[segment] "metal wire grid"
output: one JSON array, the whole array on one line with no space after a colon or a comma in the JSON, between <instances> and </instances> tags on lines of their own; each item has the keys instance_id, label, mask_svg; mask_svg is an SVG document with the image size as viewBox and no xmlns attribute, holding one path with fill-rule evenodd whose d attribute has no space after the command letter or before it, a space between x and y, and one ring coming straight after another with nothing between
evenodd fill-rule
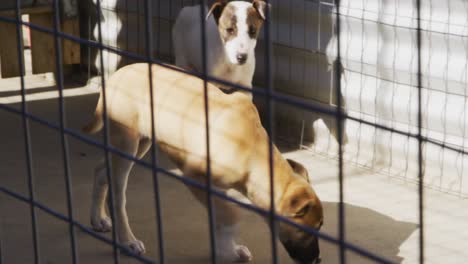
<instances>
[{"instance_id":1,"label":"metal wire grid","mask_svg":"<svg viewBox=\"0 0 468 264\"><path fill-rule=\"evenodd\" d=\"M274 91L271 87L271 34L269 21L265 26L265 39L267 44L267 55L265 59L268 69L266 78L267 90L253 90L226 82L206 75L206 60L204 73L194 75L202 78L206 81L215 81L242 90L251 92L258 96L266 97L268 104L268 119L267 130L271 136L271 130L272 115L271 102L279 102L297 107L304 110L316 112L336 118L338 128L340 201L339 206L339 238L332 237L322 232L298 225L286 218L274 213L274 203L269 210L263 210L251 205L236 200L216 190L211 188L210 184L204 185L186 178L181 178L177 175L158 166L155 151L153 147L151 163L145 162L118 150L109 145L106 110L104 106L105 127L104 143L88 138L73 130L66 127L63 94L63 66L60 59L62 53L61 49L60 40L65 39L117 54L132 59L160 65L178 71L187 72L164 63L157 59L152 58L151 52L152 36L151 24L149 22L151 2L147 0L145 14L147 40L146 44L147 54L143 56L121 50L102 44L102 30L98 23L100 39L96 42L78 38L60 31L58 27L60 20L58 13L59 2L54 0L54 29L52 30L26 22L21 20L20 0L16 4L16 15L14 19L7 17L0 17L1 23L11 23L16 24L17 32L19 58L23 57L21 46L22 26L27 26L35 30L54 35L57 53L56 62L60 101L59 109L60 115L60 124L58 125L28 113L25 95L24 75L22 62L20 58L22 104L20 110L4 105L0 105L0 109L16 115L21 115L23 119L23 128L27 157L27 165L29 193L25 196L0 186L0 192L30 204L32 222L35 263L40 263L40 249L37 239L36 209L38 209L66 222L69 224L70 241L73 253L72 258L73 262L77 264L76 243L74 237L74 229L78 228L88 234L113 246L114 250L114 263L119 263L119 249L143 263L156 263L142 256L134 255L116 241L114 224L111 240L93 231L86 226L73 219L73 201L70 190L72 185L68 163L67 135L105 150L106 157L107 176L110 184L111 173L109 155L113 154L125 158L152 170L154 179L156 194L158 189L156 172L175 179L187 185L206 190L209 201L212 195L231 202L262 215L269 217L272 236L273 262L277 262L275 247L276 243L275 221L280 221L301 229L310 234L340 246L340 263L346 263L345 251L349 250L380 263L393 263L378 255L346 242L344 229L345 215L343 204L343 161L341 148L342 144L342 120L346 119L418 140L419 144L419 177L420 263L424 262L423 172L422 167L423 157L422 144L431 144L466 155L466 151L426 137L421 134L422 124L421 105L421 49L420 0L417 1L418 17L417 43L418 47L418 120L419 126L418 133L411 133L350 116L341 110L342 103L339 95L337 101L337 108L329 107L299 100ZM68 214L64 215L57 212L36 200L34 194L34 188L29 124L30 120L61 132L61 139L65 169L64 175L66 180ZM213 216L211 208L209 214L211 231L212 261L215 262L213 227ZM163 264L164 260L163 234L159 231L160 258L159 262ZM340 73L341 61L340 48L335 64L337 81L341 78ZM337 41L340 42L340 16L336 15ZM271 153L272 137L270 137L270 174L273 174ZM337 95L341 94L341 85L339 81L335 85ZM159 200L157 196L154 203L158 212ZM338 14L340 6L339 0L335 1ZM162 224L159 220L157 229L162 230ZM206 118L208 114L208 105L205 103ZM102 87L105 87L105 78L102 78ZM100 10L100 1L97 1L97 9ZM101 52L100 59L103 67L103 57ZM112 203L112 188L110 188L111 202ZM202 20L204 16L203 10L200 15ZM202 38L204 48L206 39ZM155 140L154 127L153 128L153 140ZM205 36L205 27L201 30ZM270 185L274 184L271 176ZM271 16L267 10L267 17ZM153 85L158 85L151 83L151 91ZM105 101L105 88L103 91ZM205 47L202 52L206 53ZM208 170L208 180L210 175Z\"/></svg>"},{"instance_id":2,"label":"metal wire grid","mask_svg":"<svg viewBox=\"0 0 468 264\"><path fill-rule=\"evenodd\" d=\"M352 116L401 130L416 134L418 127L418 78L416 73L405 80L398 77L401 65L396 64L405 48L415 51L408 64L418 66L416 50L420 51L417 45L416 34L412 33L412 43L410 47L402 45L402 35L415 31L417 20L424 24L419 28L425 45L422 73L424 77L422 81L423 93L422 111L423 115L423 135L433 141L437 141L443 146L427 145L423 148L424 157L429 158L428 162L423 161L424 167L429 174L424 183L426 187L463 197L467 196L465 184L466 174L464 167L466 147L465 141L466 133L466 62L457 64L461 73L454 76L453 65L454 54L460 54L463 59L467 53L466 42L467 23L461 18L453 18L457 13L468 8L464 1L462 6L455 6L454 1L447 1L442 12L436 13L438 6L434 6L434 1L426 1L422 19L415 19L417 8L412 9L414 16L408 15L410 3L405 7L403 1L381 1L364 0L360 1L343 1L341 15L345 18L342 24L346 28L340 35L348 42L360 42L361 57L344 58L356 64L346 69L343 93L353 98L353 108L348 109ZM344 160L386 175L417 183L419 179L412 176L418 169L416 160L418 154L417 143L412 143L411 138L361 123L348 128L354 139L352 146L348 145ZM333 158L337 158L334 140L330 135L325 143L319 147L315 145L311 148L302 139L303 147ZM383 66L379 53L380 48L376 48L375 61L370 62L364 58L364 50L370 45L366 55L373 52L374 45L378 47L385 45L389 46L392 60ZM405 88L406 109L397 108L401 103L396 100L405 100L401 95ZM358 52L346 45L346 50L341 49L346 56ZM430 75L441 67L441 75L432 80ZM442 60L436 57L438 52L446 52L446 57ZM435 107L435 102L439 102L437 113L429 107ZM376 40L367 38L373 34L377 34ZM386 31L386 37L379 36L381 31ZM329 3L319 2L325 7ZM444 20L446 16L450 18L448 22ZM379 67L387 67L383 72ZM323 9L319 9L319 17ZM426 166L433 166L429 170Z\"/></svg>"}]
</instances>

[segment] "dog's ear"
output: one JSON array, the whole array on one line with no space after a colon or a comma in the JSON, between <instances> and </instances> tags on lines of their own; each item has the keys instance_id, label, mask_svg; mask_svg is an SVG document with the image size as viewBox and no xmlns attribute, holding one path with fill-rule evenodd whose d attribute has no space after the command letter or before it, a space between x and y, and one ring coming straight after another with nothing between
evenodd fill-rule
<instances>
[{"instance_id":1,"label":"dog's ear","mask_svg":"<svg viewBox=\"0 0 468 264\"><path fill-rule=\"evenodd\" d=\"M259 15L263 20L266 20L266 10L267 6L269 9L271 6L271 5L266 3L265 1L261 0L254 0L252 3L253 6Z\"/></svg>"},{"instance_id":2,"label":"dog's ear","mask_svg":"<svg viewBox=\"0 0 468 264\"><path fill-rule=\"evenodd\" d=\"M212 14L217 24L224 8L227 4L227 0L216 0L211 7L208 12L206 16L206 21Z\"/></svg>"},{"instance_id":3,"label":"dog's ear","mask_svg":"<svg viewBox=\"0 0 468 264\"><path fill-rule=\"evenodd\" d=\"M301 164L295 161L290 159L286 159L295 173L301 176L308 182L310 182L307 169Z\"/></svg>"}]
</instances>

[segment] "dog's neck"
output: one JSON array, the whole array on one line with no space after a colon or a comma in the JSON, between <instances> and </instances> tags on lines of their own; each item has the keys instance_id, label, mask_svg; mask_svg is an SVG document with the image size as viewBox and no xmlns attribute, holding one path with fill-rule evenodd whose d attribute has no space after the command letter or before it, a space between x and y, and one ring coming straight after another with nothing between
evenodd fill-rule
<instances>
[{"instance_id":1,"label":"dog's neck","mask_svg":"<svg viewBox=\"0 0 468 264\"><path fill-rule=\"evenodd\" d=\"M270 192L271 186L271 176L273 176L274 195L273 199L276 207L279 204L285 191L292 179L292 172L286 160L282 157L280 151L273 145L272 153L273 171L271 174L269 153L268 144L260 144L263 146L256 149L262 149L255 152L251 159L250 166L250 171L248 179L246 183L246 196L252 203L261 208L267 210L271 209L271 196Z\"/></svg>"}]
</instances>

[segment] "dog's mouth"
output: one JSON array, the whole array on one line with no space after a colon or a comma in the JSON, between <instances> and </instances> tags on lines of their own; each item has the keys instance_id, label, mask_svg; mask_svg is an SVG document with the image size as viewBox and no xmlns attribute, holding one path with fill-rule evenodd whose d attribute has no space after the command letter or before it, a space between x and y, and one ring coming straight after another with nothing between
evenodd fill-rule
<instances>
[{"instance_id":1,"label":"dog's mouth","mask_svg":"<svg viewBox=\"0 0 468 264\"><path fill-rule=\"evenodd\" d=\"M295 260L294 259L295 264L319 264L321 263L321 259L322 258L318 257L314 260L309 262L303 262Z\"/></svg>"},{"instance_id":2,"label":"dog's mouth","mask_svg":"<svg viewBox=\"0 0 468 264\"><path fill-rule=\"evenodd\" d=\"M309 235L299 238L295 237L295 239L283 239L282 243L289 255L294 261L295 263L300 264L317 264L321 262L320 258L320 254L319 243L317 238Z\"/></svg>"}]
</instances>

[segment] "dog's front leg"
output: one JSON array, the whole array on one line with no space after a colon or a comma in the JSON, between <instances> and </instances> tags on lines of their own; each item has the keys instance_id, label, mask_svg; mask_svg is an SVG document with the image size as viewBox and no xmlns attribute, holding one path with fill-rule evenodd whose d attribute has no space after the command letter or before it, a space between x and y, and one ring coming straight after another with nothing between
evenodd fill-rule
<instances>
[{"instance_id":1,"label":"dog's front leg","mask_svg":"<svg viewBox=\"0 0 468 264\"><path fill-rule=\"evenodd\" d=\"M141 241L136 239L130 227L128 218L126 210L126 192L128 177L130 171L133 165L133 162L123 158L117 157L114 154L112 161L112 166L113 172L112 183L114 198L114 203L117 231L119 242L126 246L134 253L139 255L144 253L145 249L144 245Z\"/></svg>"},{"instance_id":2,"label":"dog's front leg","mask_svg":"<svg viewBox=\"0 0 468 264\"><path fill-rule=\"evenodd\" d=\"M91 215L91 224L94 230L101 232L107 232L111 230L112 226L112 222L106 211L106 202L108 190L108 183L106 175L106 169L104 160L102 160L96 168L95 171L95 176L93 190L92 198Z\"/></svg>"},{"instance_id":3,"label":"dog's front leg","mask_svg":"<svg viewBox=\"0 0 468 264\"><path fill-rule=\"evenodd\" d=\"M126 209L126 191L129 173L133 166L134 162L132 161L114 154L112 157L112 186L114 198L115 220L119 242L123 244L129 248L132 253L140 255L146 251L143 243L135 237L130 227ZM111 144L124 152L129 154L135 157L137 154L140 140L138 134L132 130L115 125L117 130L111 134Z\"/></svg>"},{"instance_id":4,"label":"dog's front leg","mask_svg":"<svg viewBox=\"0 0 468 264\"><path fill-rule=\"evenodd\" d=\"M216 231L216 252L218 257L227 261L234 262L248 262L253 258L247 246L236 244L235 239L238 233L238 229L240 217L239 207L234 204L213 196L213 202L215 214ZM200 189L192 187L189 187L190 190L197 199L207 208L207 196L206 192ZM186 176L202 182L202 177L198 177L190 174L190 172L186 170L184 174Z\"/></svg>"},{"instance_id":5,"label":"dog's front leg","mask_svg":"<svg viewBox=\"0 0 468 264\"><path fill-rule=\"evenodd\" d=\"M118 241L125 245L135 254L143 254L145 250L144 244L140 241L136 239L130 227L126 210L126 190L129 173L133 165L133 162L123 158L113 155L112 158L112 181L114 200L114 205L117 227ZM105 209L106 201L108 190L108 184L105 166L105 162L101 162L96 168L95 173L95 182L94 182L91 212L91 223L94 230L102 232L107 232L111 230L112 226L112 222Z\"/></svg>"}]
</instances>

